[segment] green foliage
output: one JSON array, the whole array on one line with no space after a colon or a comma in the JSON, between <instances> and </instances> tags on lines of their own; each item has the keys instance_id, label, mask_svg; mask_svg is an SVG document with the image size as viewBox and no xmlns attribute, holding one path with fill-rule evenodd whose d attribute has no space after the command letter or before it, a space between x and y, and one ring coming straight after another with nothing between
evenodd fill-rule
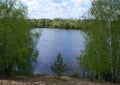
<instances>
[{"instance_id":1,"label":"green foliage","mask_svg":"<svg viewBox=\"0 0 120 85\"><path fill-rule=\"evenodd\" d=\"M30 74L32 73L34 68L32 67L35 65L37 57L37 49L36 51L35 46L36 42L31 38L35 35L31 32L30 33L29 24L27 18L27 11L26 7L25 7L17 0L0 0L0 68L1 66L0 72L1 72L9 76L15 74L16 72L20 72L26 74Z\"/></svg>"},{"instance_id":2,"label":"green foliage","mask_svg":"<svg viewBox=\"0 0 120 85\"><path fill-rule=\"evenodd\" d=\"M116 0L93 0L92 2L92 6L89 13L92 20L91 21L89 24L90 30L86 32L86 47L84 51L80 57L79 58L81 68L85 70L88 74L89 77L95 79L97 75L98 79L103 79L107 81L110 81L115 82L120 80L120 44L120 23L119 25L120 19L120 15L119 17L120 11L120 1Z\"/></svg>"},{"instance_id":3,"label":"green foliage","mask_svg":"<svg viewBox=\"0 0 120 85\"><path fill-rule=\"evenodd\" d=\"M35 28L55 28L68 29L81 29L82 27L82 22L79 22L82 20L65 19L31 19L30 21L32 26L30 27ZM81 23L81 24L80 25L80 23Z\"/></svg>"},{"instance_id":4,"label":"green foliage","mask_svg":"<svg viewBox=\"0 0 120 85\"><path fill-rule=\"evenodd\" d=\"M79 78L79 72L75 71L74 71L71 76L71 77L75 78Z\"/></svg>"},{"instance_id":5,"label":"green foliage","mask_svg":"<svg viewBox=\"0 0 120 85\"><path fill-rule=\"evenodd\" d=\"M59 80L60 76L62 76L64 74L62 73L66 71L66 66L63 62L62 56L59 54L61 53L59 53L54 61L53 66L52 64L51 69L58 77Z\"/></svg>"}]
</instances>

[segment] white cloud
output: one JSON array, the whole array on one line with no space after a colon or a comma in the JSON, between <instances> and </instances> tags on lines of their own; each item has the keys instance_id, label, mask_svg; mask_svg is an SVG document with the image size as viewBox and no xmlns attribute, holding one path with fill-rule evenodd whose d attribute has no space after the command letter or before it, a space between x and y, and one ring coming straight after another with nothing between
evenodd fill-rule
<instances>
[{"instance_id":1,"label":"white cloud","mask_svg":"<svg viewBox=\"0 0 120 85\"><path fill-rule=\"evenodd\" d=\"M86 9L90 8L90 0L22 0L22 1L26 6L27 4L28 10L29 14L28 12L30 18L80 18L78 17L82 15L88 10Z\"/></svg>"}]
</instances>

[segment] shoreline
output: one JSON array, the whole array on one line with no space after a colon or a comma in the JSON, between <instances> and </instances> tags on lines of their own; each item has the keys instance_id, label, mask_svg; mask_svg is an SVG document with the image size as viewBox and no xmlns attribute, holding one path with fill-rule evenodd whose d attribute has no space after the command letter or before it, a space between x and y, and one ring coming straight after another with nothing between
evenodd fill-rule
<instances>
[{"instance_id":1,"label":"shoreline","mask_svg":"<svg viewBox=\"0 0 120 85\"><path fill-rule=\"evenodd\" d=\"M56 77L56 76L51 75L47 75L37 74L38 75L26 76L19 76L21 75L13 77L8 77L7 79L7 77L3 79L0 77L0 85L14 85L12 84L16 85L120 85L119 83L117 84L117 83L115 84L107 82L101 81L92 81L85 79L74 78L66 76L61 76L61 78L59 81Z\"/></svg>"}]
</instances>

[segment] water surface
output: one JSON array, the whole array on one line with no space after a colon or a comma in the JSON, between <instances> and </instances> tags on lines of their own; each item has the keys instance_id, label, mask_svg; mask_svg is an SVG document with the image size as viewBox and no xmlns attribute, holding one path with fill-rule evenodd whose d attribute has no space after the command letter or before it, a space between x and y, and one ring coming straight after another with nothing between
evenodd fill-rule
<instances>
[{"instance_id":1,"label":"water surface","mask_svg":"<svg viewBox=\"0 0 120 85\"><path fill-rule=\"evenodd\" d=\"M82 49L83 51L84 47L84 42L83 33L79 30L73 30L57 29L52 29L44 28L40 28L39 31L41 34L41 35L38 42L37 47L39 50L38 64L35 70L35 74L52 74L50 67L59 52L60 52L63 58L65 64L66 64L68 71L64 74L70 74L71 72L78 71L79 73L80 69L80 68L77 61L76 56L77 58L80 54Z\"/></svg>"}]
</instances>

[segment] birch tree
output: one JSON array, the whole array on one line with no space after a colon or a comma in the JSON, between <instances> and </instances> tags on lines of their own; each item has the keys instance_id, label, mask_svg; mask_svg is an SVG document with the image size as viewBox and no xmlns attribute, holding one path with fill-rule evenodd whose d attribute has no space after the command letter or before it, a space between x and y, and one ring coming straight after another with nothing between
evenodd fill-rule
<instances>
[{"instance_id":1,"label":"birch tree","mask_svg":"<svg viewBox=\"0 0 120 85\"><path fill-rule=\"evenodd\" d=\"M89 12L90 16L92 17L91 24L90 23L91 29L87 33L86 48L85 50L79 59L80 61L81 66L84 66L85 69L87 69L88 73L89 74L93 77L95 78L96 74L99 79L102 78L103 78L107 81L111 81L115 82L115 81L120 79L120 62L119 64L120 58L120 38L120 23L119 25L120 19L120 1L118 0L92 0L92 6Z\"/></svg>"},{"instance_id":2,"label":"birch tree","mask_svg":"<svg viewBox=\"0 0 120 85\"><path fill-rule=\"evenodd\" d=\"M26 7L21 4L19 0L0 0L0 69L1 73L3 73L9 76L9 75L14 74L17 72L24 73L24 74L28 74L33 72L33 67L36 62L37 56L37 50L35 48L35 43L32 38L33 34L30 32L29 28L29 24L27 18L27 11Z\"/></svg>"}]
</instances>

